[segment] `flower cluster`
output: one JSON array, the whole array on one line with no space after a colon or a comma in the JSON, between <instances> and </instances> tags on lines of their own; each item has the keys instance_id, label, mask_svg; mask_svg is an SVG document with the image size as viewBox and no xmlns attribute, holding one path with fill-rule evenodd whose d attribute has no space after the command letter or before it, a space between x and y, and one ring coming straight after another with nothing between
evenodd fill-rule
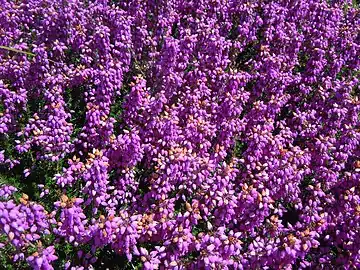
<instances>
[{"instance_id":1,"label":"flower cluster","mask_svg":"<svg viewBox=\"0 0 360 270\"><path fill-rule=\"evenodd\" d=\"M0 180L15 179L16 188L8 184L0 186L0 248L6 247L8 261L25 264L35 269L52 269L58 267L69 269L105 269L107 260L122 260L129 268L160 269L312 269L317 267L354 269L360 267L360 24L360 11L355 1L285 0L266 1L184 0L139 1L81 0L58 1L42 0L22 1L0 0Z\"/></svg>"},{"instance_id":2,"label":"flower cluster","mask_svg":"<svg viewBox=\"0 0 360 270\"><path fill-rule=\"evenodd\" d=\"M33 269L53 269L50 263L58 258L54 254L54 247L51 246L44 248L42 242L42 235L50 235L50 226L49 222L51 218L42 206L33 202L29 201L29 196L24 193L17 204L14 200L7 198L17 189L12 189L6 186L1 187L1 191L7 192L6 202L0 201L0 229L7 237L6 241L1 243L2 246L11 246L16 250L12 260L16 261L25 259Z\"/></svg>"}]
</instances>

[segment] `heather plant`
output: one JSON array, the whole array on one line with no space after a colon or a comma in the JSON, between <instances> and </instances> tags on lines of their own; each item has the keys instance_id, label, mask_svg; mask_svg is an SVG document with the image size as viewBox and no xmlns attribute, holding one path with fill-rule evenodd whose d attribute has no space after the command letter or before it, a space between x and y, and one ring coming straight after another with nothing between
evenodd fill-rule
<instances>
[{"instance_id":1,"label":"heather plant","mask_svg":"<svg viewBox=\"0 0 360 270\"><path fill-rule=\"evenodd\" d=\"M329 269L360 269L360 11L358 1L288 0L263 1L221 0L128 0L124 1L92 0L51 1L47 0L0 0L0 264L5 269Z\"/></svg>"}]
</instances>

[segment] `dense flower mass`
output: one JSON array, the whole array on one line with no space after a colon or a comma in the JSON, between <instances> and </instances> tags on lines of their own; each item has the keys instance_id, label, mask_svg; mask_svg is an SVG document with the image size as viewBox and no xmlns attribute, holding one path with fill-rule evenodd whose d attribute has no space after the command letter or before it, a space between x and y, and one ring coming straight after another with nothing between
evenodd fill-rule
<instances>
[{"instance_id":1,"label":"dense flower mass","mask_svg":"<svg viewBox=\"0 0 360 270\"><path fill-rule=\"evenodd\" d=\"M357 1L294 0L254 1L232 0L128 0L124 1L90 0L0 0L0 263L8 269L243 269L355 269L360 267L360 14Z\"/></svg>"}]
</instances>

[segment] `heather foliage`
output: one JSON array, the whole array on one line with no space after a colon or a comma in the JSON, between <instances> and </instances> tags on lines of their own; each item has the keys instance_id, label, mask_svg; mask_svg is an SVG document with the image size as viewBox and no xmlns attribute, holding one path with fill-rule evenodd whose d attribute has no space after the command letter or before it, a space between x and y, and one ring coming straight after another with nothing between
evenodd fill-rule
<instances>
[{"instance_id":1,"label":"heather foliage","mask_svg":"<svg viewBox=\"0 0 360 270\"><path fill-rule=\"evenodd\" d=\"M360 269L360 116L359 85L360 63L360 12L355 1L284 0L268 1L216 0L129 0L125 1L49 0L0 0L0 264L7 269L137 269L313 269L323 267L327 269Z\"/></svg>"}]
</instances>

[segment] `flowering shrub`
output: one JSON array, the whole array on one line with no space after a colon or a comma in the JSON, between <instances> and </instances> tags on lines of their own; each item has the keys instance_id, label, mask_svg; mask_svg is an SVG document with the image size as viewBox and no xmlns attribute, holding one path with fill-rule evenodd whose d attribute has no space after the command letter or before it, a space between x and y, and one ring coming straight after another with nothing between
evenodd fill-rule
<instances>
[{"instance_id":1,"label":"flowering shrub","mask_svg":"<svg viewBox=\"0 0 360 270\"><path fill-rule=\"evenodd\" d=\"M0 199L0 256L2 265L8 269L137 269L313 269L323 267L327 269L360 269L360 103L359 99L360 49L360 13L356 1L282 0L271 1L189 0L66 1L34 0L26 1L0 0L0 158L1 176Z\"/></svg>"}]
</instances>

